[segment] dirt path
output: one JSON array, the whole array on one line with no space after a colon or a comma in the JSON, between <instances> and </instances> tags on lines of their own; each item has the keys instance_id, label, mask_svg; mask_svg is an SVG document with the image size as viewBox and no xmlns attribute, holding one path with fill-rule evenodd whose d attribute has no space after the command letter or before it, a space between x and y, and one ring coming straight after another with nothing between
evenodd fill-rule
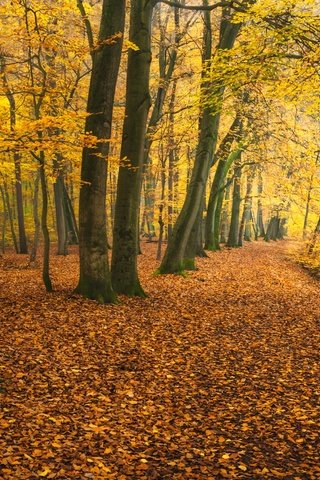
<instances>
[{"instance_id":1,"label":"dirt path","mask_svg":"<svg viewBox=\"0 0 320 480\"><path fill-rule=\"evenodd\" d=\"M125 299L120 306L101 306L70 295L77 277L76 256L54 260L53 270L58 293L46 295L39 282L39 271L22 268L25 261L9 257L0 268L1 321L0 326L0 376L2 380L0 423L0 479L74 479L157 480L270 479L283 478L287 480L320 479L320 358L320 284L285 257L287 245L258 243L240 249L218 252L198 262L200 269L185 278L169 276L154 277L154 246L144 246L146 252L140 260L143 282L149 295L149 299Z\"/></svg>"}]
</instances>

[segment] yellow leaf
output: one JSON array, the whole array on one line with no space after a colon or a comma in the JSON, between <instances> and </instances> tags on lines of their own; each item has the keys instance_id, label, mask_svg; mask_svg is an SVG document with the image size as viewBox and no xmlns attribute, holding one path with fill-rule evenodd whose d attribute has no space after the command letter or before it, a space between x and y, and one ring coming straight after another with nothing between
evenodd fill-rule
<instances>
[{"instance_id":1,"label":"yellow leaf","mask_svg":"<svg viewBox=\"0 0 320 480\"><path fill-rule=\"evenodd\" d=\"M40 477L46 477L51 471L52 470L48 467L45 467L43 471L39 471L37 472Z\"/></svg>"},{"instance_id":2,"label":"yellow leaf","mask_svg":"<svg viewBox=\"0 0 320 480\"><path fill-rule=\"evenodd\" d=\"M247 471L247 469L246 465L242 464L240 464L239 463L238 468L243 471Z\"/></svg>"},{"instance_id":3,"label":"yellow leaf","mask_svg":"<svg viewBox=\"0 0 320 480\"><path fill-rule=\"evenodd\" d=\"M230 454L226 453L222 455L222 458L226 460L230 458Z\"/></svg>"}]
</instances>

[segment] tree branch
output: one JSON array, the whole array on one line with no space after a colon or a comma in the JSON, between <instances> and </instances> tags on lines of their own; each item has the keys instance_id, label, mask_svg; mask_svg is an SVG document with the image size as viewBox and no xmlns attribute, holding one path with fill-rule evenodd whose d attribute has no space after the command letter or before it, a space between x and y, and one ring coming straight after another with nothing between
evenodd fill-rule
<instances>
[{"instance_id":1,"label":"tree branch","mask_svg":"<svg viewBox=\"0 0 320 480\"><path fill-rule=\"evenodd\" d=\"M84 7L83 2L83 0L77 0L77 6L79 10L85 25L86 29L87 37L90 50L91 51L93 50L94 46L94 40L92 28Z\"/></svg>"},{"instance_id":2,"label":"tree branch","mask_svg":"<svg viewBox=\"0 0 320 480\"><path fill-rule=\"evenodd\" d=\"M170 6L188 10L201 11L210 11L220 7L232 7L233 2L223 1L218 2L212 5L205 5L197 6L185 5L177 1L167 0L159 0L159 2L164 3Z\"/></svg>"}]
</instances>

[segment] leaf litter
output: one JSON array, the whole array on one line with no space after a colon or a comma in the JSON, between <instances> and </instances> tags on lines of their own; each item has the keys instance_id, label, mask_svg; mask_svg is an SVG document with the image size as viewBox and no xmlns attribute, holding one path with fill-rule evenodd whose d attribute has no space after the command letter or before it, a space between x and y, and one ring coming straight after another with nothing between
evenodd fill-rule
<instances>
[{"instance_id":1,"label":"leaf litter","mask_svg":"<svg viewBox=\"0 0 320 480\"><path fill-rule=\"evenodd\" d=\"M122 304L102 306L72 294L78 272L76 252L65 258L52 257L52 271L56 292L47 295L42 288L39 269L24 268L27 258L8 254L0 260L1 321L0 326L0 403L0 479L131 479L154 480L272 479L300 480L320 478L320 445L319 326L320 310L319 283L286 257L287 243L267 244L261 242L247 245L242 249L226 249L198 260L199 270L188 274L187 278L176 276L155 276L155 245L143 244L144 255L139 257L141 278L149 295L147 299L121 297Z\"/></svg>"}]
</instances>

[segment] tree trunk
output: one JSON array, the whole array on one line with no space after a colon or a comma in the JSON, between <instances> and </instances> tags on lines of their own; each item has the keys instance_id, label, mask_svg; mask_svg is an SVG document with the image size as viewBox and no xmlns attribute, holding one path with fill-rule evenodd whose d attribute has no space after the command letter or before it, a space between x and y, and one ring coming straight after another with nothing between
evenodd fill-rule
<instances>
[{"instance_id":1,"label":"tree trunk","mask_svg":"<svg viewBox=\"0 0 320 480\"><path fill-rule=\"evenodd\" d=\"M265 236L265 241L269 242L271 240L275 241L278 239L278 235L280 223L280 220L278 216L272 216L272 217L269 222Z\"/></svg>"},{"instance_id":2,"label":"tree trunk","mask_svg":"<svg viewBox=\"0 0 320 480\"><path fill-rule=\"evenodd\" d=\"M221 226L220 229L220 242L226 244L228 235L229 227L229 222L228 224L229 217L228 212L229 208L230 194L231 187L231 183L228 179L224 194L224 201L220 219ZM218 231L216 234L219 235Z\"/></svg>"},{"instance_id":3,"label":"tree trunk","mask_svg":"<svg viewBox=\"0 0 320 480\"><path fill-rule=\"evenodd\" d=\"M13 213L10 202L9 194L6 182L4 182L3 187L4 200L5 200L7 212L8 212L8 216L10 228L12 239L16 254L17 253L19 253L19 248L15 231L14 224Z\"/></svg>"},{"instance_id":4,"label":"tree trunk","mask_svg":"<svg viewBox=\"0 0 320 480\"><path fill-rule=\"evenodd\" d=\"M159 226L159 235L156 260L160 260L161 258L161 252L163 239L164 229L165 223L164 225L163 214L164 207L165 191L166 178L165 171L165 164L164 161L162 165L161 176L161 193L159 209L159 216L158 220Z\"/></svg>"},{"instance_id":5,"label":"tree trunk","mask_svg":"<svg viewBox=\"0 0 320 480\"><path fill-rule=\"evenodd\" d=\"M308 221L309 217L310 204L311 200L311 195L313 188L313 181L314 175L311 175L308 191L304 218L303 229L303 239L305 239L307 234Z\"/></svg>"},{"instance_id":6,"label":"tree trunk","mask_svg":"<svg viewBox=\"0 0 320 480\"><path fill-rule=\"evenodd\" d=\"M14 152L15 174L15 185L17 208L18 227L19 235L19 254L27 254L28 252L27 237L26 237L24 217L23 198L22 188L21 167L20 163L21 159L20 155Z\"/></svg>"},{"instance_id":7,"label":"tree trunk","mask_svg":"<svg viewBox=\"0 0 320 480\"><path fill-rule=\"evenodd\" d=\"M40 223L38 210L38 206L39 186L40 173L38 170L37 175L35 181L33 199L33 211L34 229L35 227L33 241L31 250L29 262L31 263L35 262L36 258L38 245L39 241Z\"/></svg>"},{"instance_id":8,"label":"tree trunk","mask_svg":"<svg viewBox=\"0 0 320 480\"><path fill-rule=\"evenodd\" d=\"M1 231L1 253L4 254L5 250L5 237L6 227L7 213L6 202L3 188L0 184L0 190L2 198L3 208L3 219Z\"/></svg>"},{"instance_id":9,"label":"tree trunk","mask_svg":"<svg viewBox=\"0 0 320 480\"><path fill-rule=\"evenodd\" d=\"M235 165L234 176L233 188L232 207L230 227L227 245L229 247L238 247L239 223L240 210L241 196L241 175L242 169L240 161Z\"/></svg>"},{"instance_id":10,"label":"tree trunk","mask_svg":"<svg viewBox=\"0 0 320 480\"><path fill-rule=\"evenodd\" d=\"M67 229L68 243L71 245L79 245L79 232L74 211L73 205L70 197L65 185L64 178L63 179L62 185L63 191L63 203L65 219Z\"/></svg>"},{"instance_id":11,"label":"tree trunk","mask_svg":"<svg viewBox=\"0 0 320 480\"><path fill-rule=\"evenodd\" d=\"M63 177L61 173L57 176L54 186L54 193L56 220L57 238L58 242L57 249L57 255L67 255L68 251L68 243L66 221L65 216L63 196L64 195L63 186Z\"/></svg>"},{"instance_id":12,"label":"tree trunk","mask_svg":"<svg viewBox=\"0 0 320 480\"><path fill-rule=\"evenodd\" d=\"M116 297L112 289L108 261L108 256L106 208L106 196L107 162L111 132L114 97L120 62L124 29L125 7L125 0L104 0L100 28L98 45L93 49L92 54L93 65L88 98L87 110L90 115L87 117L85 130L93 133L100 141L95 148L84 147L82 159L81 177L82 185L80 190L79 213L80 277L76 291L87 298L94 299L101 303L116 302ZM107 41L114 37L114 42Z\"/></svg>"},{"instance_id":13,"label":"tree trunk","mask_svg":"<svg viewBox=\"0 0 320 480\"><path fill-rule=\"evenodd\" d=\"M176 149L174 135L174 108L175 104L177 83L177 79L174 79L172 87L172 90L169 107L169 154L168 177L168 238L170 238L172 233L173 227L174 186L174 171L176 164Z\"/></svg>"},{"instance_id":14,"label":"tree trunk","mask_svg":"<svg viewBox=\"0 0 320 480\"><path fill-rule=\"evenodd\" d=\"M50 276L50 239L48 227L47 223L48 205L48 195L46 182L45 167L45 156L43 150L40 153L40 166L39 171L42 196L42 202L41 225L44 242L43 267L42 272L42 276L45 287L48 292L50 292L53 290L51 281Z\"/></svg>"},{"instance_id":15,"label":"tree trunk","mask_svg":"<svg viewBox=\"0 0 320 480\"><path fill-rule=\"evenodd\" d=\"M243 239L246 241L251 241L252 237L252 194L254 174L254 169L247 175L247 182L246 193L245 197L242 217L239 232L238 246L243 246Z\"/></svg>"},{"instance_id":16,"label":"tree trunk","mask_svg":"<svg viewBox=\"0 0 320 480\"><path fill-rule=\"evenodd\" d=\"M129 39L140 48L136 51L130 50L128 57L125 118L124 123L121 150L122 163L119 170L113 240L112 265L112 280L113 286L117 292L133 296L145 296L138 277L137 265L139 223L139 211L142 173L144 157L144 148L147 117L150 106L149 77L151 58L151 23L154 1L144 0L132 0Z\"/></svg>"}]
</instances>

